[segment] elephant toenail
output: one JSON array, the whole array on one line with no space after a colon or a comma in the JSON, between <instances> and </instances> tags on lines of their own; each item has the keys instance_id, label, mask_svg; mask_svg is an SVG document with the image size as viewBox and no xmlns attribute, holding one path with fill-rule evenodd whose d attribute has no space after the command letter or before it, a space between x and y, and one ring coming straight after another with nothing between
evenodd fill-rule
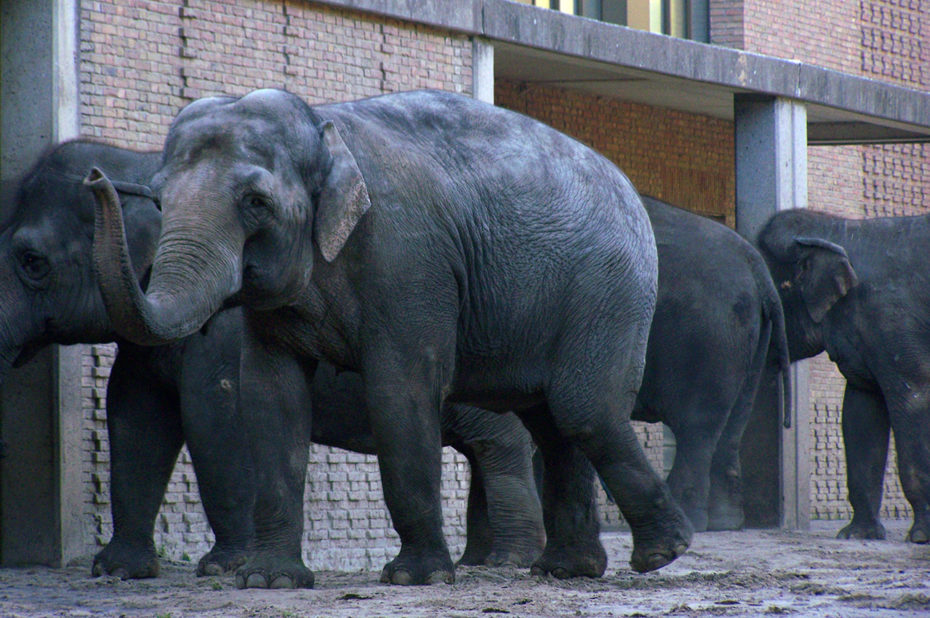
<instances>
[{"instance_id":1,"label":"elephant toenail","mask_svg":"<svg viewBox=\"0 0 930 618\"><path fill-rule=\"evenodd\" d=\"M295 587L293 581L289 576L285 575L280 575L274 579L269 587L273 589L289 589Z\"/></svg>"},{"instance_id":2,"label":"elephant toenail","mask_svg":"<svg viewBox=\"0 0 930 618\"><path fill-rule=\"evenodd\" d=\"M409 571L398 569L400 570L395 571L391 579L392 583L398 585L412 585L413 581L413 577Z\"/></svg>"}]
</instances>

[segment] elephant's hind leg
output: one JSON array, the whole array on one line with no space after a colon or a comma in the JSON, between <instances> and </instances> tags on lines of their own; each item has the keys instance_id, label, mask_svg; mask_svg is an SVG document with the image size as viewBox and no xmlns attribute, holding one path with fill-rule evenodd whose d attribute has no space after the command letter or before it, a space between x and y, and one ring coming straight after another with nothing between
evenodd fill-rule
<instances>
[{"instance_id":1,"label":"elephant's hind leg","mask_svg":"<svg viewBox=\"0 0 930 618\"><path fill-rule=\"evenodd\" d=\"M688 548L694 530L666 485L649 463L629 421L643 371L644 351L649 322L629 317L626 325L618 317L605 324L588 323L574 332L575 336L563 338L571 343L560 356L564 361L549 387L547 399L555 425L562 436L578 447L587 457L606 484L632 531L634 544L630 565L636 572L646 572L660 568L673 561ZM615 345L606 350L604 341L613 341Z\"/></svg>"},{"instance_id":2,"label":"elephant's hind leg","mask_svg":"<svg viewBox=\"0 0 930 618\"><path fill-rule=\"evenodd\" d=\"M546 544L542 555L532 564L532 572L537 575L551 574L560 579L575 577L600 577L606 569L607 555L599 539L599 524L594 483L594 471L582 452L557 431L547 406L543 405L519 414L539 447L543 459L544 471L542 476L543 514L546 536Z\"/></svg>"},{"instance_id":3,"label":"elephant's hind leg","mask_svg":"<svg viewBox=\"0 0 930 618\"><path fill-rule=\"evenodd\" d=\"M913 523L906 538L911 543L925 544L930 543L930 402L925 394L915 387L906 398L895 398L894 402L905 401L909 404L904 410L897 409L894 404L889 403L889 416L895 437L896 457L899 476L902 489L913 511Z\"/></svg>"}]
</instances>

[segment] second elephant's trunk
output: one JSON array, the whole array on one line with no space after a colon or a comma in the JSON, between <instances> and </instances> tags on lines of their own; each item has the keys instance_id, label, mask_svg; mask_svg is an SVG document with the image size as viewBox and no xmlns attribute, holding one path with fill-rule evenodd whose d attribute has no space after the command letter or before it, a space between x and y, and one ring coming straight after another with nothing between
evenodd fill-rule
<instances>
[{"instance_id":1,"label":"second elephant's trunk","mask_svg":"<svg viewBox=\"0 0 930 618\"><path fill-rule=\"evenodd\" d=\"M230 287L227 282L212 281L204 274L204 280L193 280L166 288L159 279L157 271L159 262L166 266L162 270L172 271L171 262L185 263L186 256L159 252L147 292L143 293L132 267L117 193L103 172L94 168L84 181L95 195L94 265L102 296L114 328L122 337L141 345L162 345L185 337L196 332L221 307L225 297L217 288Z\"/></svg>"}]
</instances>

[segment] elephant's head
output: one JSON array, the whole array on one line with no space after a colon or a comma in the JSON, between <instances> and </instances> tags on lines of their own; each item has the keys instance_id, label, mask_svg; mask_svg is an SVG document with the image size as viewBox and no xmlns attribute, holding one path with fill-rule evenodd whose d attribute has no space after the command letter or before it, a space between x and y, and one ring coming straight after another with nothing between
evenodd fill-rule
<instances>
[{"instance_id":1,"label":"elephant's head","mask_svg":"<svg viewBox=\"0 0 930 618\"><path fill-rule=\"evenodd\" d=\"M308 287L315 259L334 260L371 202L355 159L332 122L322 122L315 112L296 96L278 90L260 90L238 99L216 97L197 101L183 109L168 132L162 165L152 182L163 209L162 230L146 293L142 293L126 257L119 212L104 176L94 172L88 179L98 197L95 257L103 295L114 324L122 335L141 344L160 344L189 335L199 329L222 305L237 301L256 308L267 309L288 305Z\"/></svg>"},{"instance_id":2,"label":"elephant's head","mask_svg":"<svg viewBox=\"0 0 930 618\"><path fill-rule=\"evenodd\" d=\"M23 363L46 344L111 341L114 337L93 271L92 250L94 199L81 183L91 165L98 165L112 174L123 201L123 216L127 223L130 253L141 277L153 255L160 222L160 215L144 182L157 167L159 153L138 153L92 142L74 141L62 144L43 156L3 202L5 222L0 233L0 355L0 382L10 367Z\"/></svg>"},{"instance_id":3,"label":"elephant's head","mask_svg":"<svg viewBox=\"0 0 930 618\"><path fill-rule=\"evenodd\" d=\"M859 281L845 249L837 241L837 219L829 215L803 211L784 211L772 217L760 233L758 241L760 250L766 260L781 298L785 313L790 357L794 360L810 357L823 350L822 323L829 312Z\"/></svg>"}]
</instances>

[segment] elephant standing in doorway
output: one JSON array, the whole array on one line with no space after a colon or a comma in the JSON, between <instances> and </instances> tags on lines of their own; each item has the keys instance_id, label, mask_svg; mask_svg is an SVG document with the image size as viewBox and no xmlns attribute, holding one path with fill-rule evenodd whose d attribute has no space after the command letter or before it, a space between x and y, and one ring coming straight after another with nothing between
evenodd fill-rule
<instances>
[{"instance_id":1,"label":"elephant standing in doorway","mask_svg":"<svg viewBox=\"0 0 930 618\"><path fill-rule=\"evenodd\" d=\"M0 385L11 367L24 363L44 345L118 341L119 348L107 389L111 506L114 529L112 539L94 559L93 573L133 578L157 576L159 568L153 538L154 524L179 450L186 441L194 465L204 510L215 537L214 547L198 562L197 574L218 574L241 565L252 546L255 479L247 437L235 415L242 325L240 309L222 312L212 320L210 327L176 343L158 347L141 347L115 335L99 293L92 258L94 199L82 181L93 165L107 172L118 192L132 264L139 277L146 277L160 229L161 215L146 184L160 165L161 152L141 153L104 144L80 140L64 143L43 156L23 180L3 210L9 214L0 236ZM463 564L529 564L541 553L544 542L541 508L532 482L530 437L517 419L463 406L446 406L441 417L442 441L463 453L472 465L473 482L467 517L468 537ZM313 424L312 441L360 452L376 452L358 375L323 367L314 380L310 394L321 421Z\"/></svg>"},{"instance_id":2,"label":"elephant standing in doorway","mask_svg":"<svg viewBox=\"0 0 930 618\"><path fill-rule=\"evenodd\" d=\"M672 493L698 531L739 529L743 525L743 513L739 448L752 408L767 355L781 374L783 413L788 424L789 360L784 318L780 301L764 261L753 246L728 227L649 197L642 197L656 237L659 264L658 297L647 350L645 373L632 419L667 424L676 437L676 456L667 480Z\"/></svg>"},{"instance_id":3,"label":"elephant standing in doorway","mask_svg":"<svg viewBox=\"0 0 930 618\"><path fill-rule=\"evenodd\" d=\"M879 517L890 432L894 433L900 482L915 517L907 538L914 543L930 542L930 271L927 267L927 252L930 247L930 216L897 217L857 220L804 210L774 214L760 233L758 243L780 292L785 312L791 358L796 361L826 351L847 380L843 403L842 428L847 466L847 485L854 517L837 535L841 538L882 539L886 534Z\"/></svg>"},{"instance_id":4,"label":"elephant standing in doorway","mask_svg":"<svg viewBox=\"0 0 930 618\"><path fill-rule=\"evenodd\" d=\"M654 238L639 196L620 170L587 147L530 118L447 92L411 92L314 107L281 90L258 90L240 98L216 97L192 102L175 118L166 140L164 164L152 181L164 210L161 237L145 293L129 265L117 201L103 174L95 170L87 180L99 198L94 252L103 295L118 332L137 343L159 345L196 332L224 305L243 304L246 318L241 368L241 406L252 426L260 479L255 521L260 551L238 571L240 586L312 585L312 576L300 556L302 493L308 434L299 408L320 360L361 373L381 469L384 496L401 541L401 552L381 572L384 582L413 585L454 580L454 570L441 529L439 412L444 401L467 403L496 411L514 410L532 433L545 459L544 515L548 543L534 570L564 575L602 575L607 562L602 548L577 545L598 523L590 508L592 486L574 482L580 469L593 463L633 530L632 568L641 572L663 567L687 549L693 529L645 457L629 421L642 376L647 338L655 303L657 268Z\"/></svg>"}]
</instances>

